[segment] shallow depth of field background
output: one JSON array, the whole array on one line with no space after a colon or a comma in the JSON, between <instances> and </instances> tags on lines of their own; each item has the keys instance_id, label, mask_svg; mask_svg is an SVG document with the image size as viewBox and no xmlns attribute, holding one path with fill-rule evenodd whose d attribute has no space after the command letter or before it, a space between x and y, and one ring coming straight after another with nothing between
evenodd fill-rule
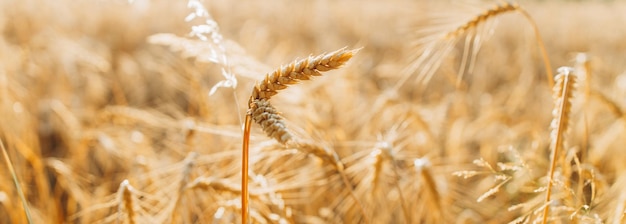
<instances>
[{"instance_id":1,"label":"shallow depth of field background","mask_svg":"<svg viewBox=\"0 0 626 224\"><path fill-rule=\"evenodd\" d=\"M374 223L483 223L534 222L542 213L550 158L550 125L554 103L531 26L519 13L511 12L490 20L493 30L484 41L471 72L466 72L459 86L455 85L464 39L445 58L432 80L425 85L412 78L400 88L394 88L413 58L420 53L414 42L420 39L420 31L440 26L455 27L499 2L395 1L230 1L222 0L202 2L219 27L219 44L188 35L194 25L206 24L201 17L186 23L185 17L191 13L186 1L144 0L127 1L109 0L1 0L0 5L0 135L12 162L35 223L240 223L241 124L253 84L273 70L301 58L343 48L362 48L344 67L280 92L272 101L298 136L324 144L339 154L356 195ZM626 1L520 1L520 5L528 11L538 25L554 70L564 65L581 69L581 52L589 62L587 79L579 77L565 149L558 167L551 214L552 223L625 223L626 185ZM365 221L338 174L316 158L282 146L265 136L254 123L250 146L251 222L256 223L357 223ZM0 171L0 223L26 223L26 216L4 159ZM223 87L210 94L212 87L224 79L222 69L235 75L237 87ZM211 50L228 61L228 66L211 61Z\"/></svg>"}]
</instances>

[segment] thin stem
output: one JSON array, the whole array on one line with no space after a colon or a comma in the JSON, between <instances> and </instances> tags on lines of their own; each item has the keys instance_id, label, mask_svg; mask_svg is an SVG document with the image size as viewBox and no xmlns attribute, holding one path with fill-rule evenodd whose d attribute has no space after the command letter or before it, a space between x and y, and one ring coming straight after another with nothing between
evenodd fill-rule
<instances>
[{"instance_id":1,"label":"thin stem","mask_svg":"<svg viewBox=\"0 0 626 224\"><path fill-rule=\"evenodd\" d=\"M2 149L3 156L7 165L8 169L12 176L12 179L16 188L18 194L22 203L28 223L31 224L33 223L28 205L21 187L19 184L15 171L3 142L1 138L0 140L0 145Z\"/></svg>"},{"instance_id":2,"label":"thin stem","mask_svg":"<svg viewBox=\"0 0 626 224\"><path fill-rule=\"evenodd\" d=\"M551 89L554 85L554 79L553 75L550 61L543 41L537 25L529 14L524 10L522 8L518 8L518 10L528 21L531 25L535 34L536 40L543 60L546 72L546 74L549 86Z\"/></svg>"},{"instance_id":3,"label":"thin stem","mask_svg":"<svg viewBox=\"0 0 626 224\"><path fill-rule=\"evenodd\" d=\"M241 194L242 223L248 224L248 202L249 198L248 185L248 177L249 147L249 143L251 123L251 115L247 114L245 118L244 130L243 134L242 155L242 171Z\"/></svg>"}]
</instances>

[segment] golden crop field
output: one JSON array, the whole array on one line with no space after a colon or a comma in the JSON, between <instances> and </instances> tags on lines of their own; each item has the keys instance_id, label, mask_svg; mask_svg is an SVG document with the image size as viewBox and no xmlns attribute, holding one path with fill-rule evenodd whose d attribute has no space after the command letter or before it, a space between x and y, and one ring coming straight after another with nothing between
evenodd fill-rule
<instances>
[{"instance_id":1,"label":"golden crop field","mask_svg":"<svg viewBox=\"0 0 626 224\"><path fill-rule=\"evenodd\" d=\"M371 0L307 1L273 0L261 1L193 0L0 0L0 137L3 155L0 164L0 223L406 223L626 223L626 1L485 1Z\"/></svg>"}]
</instances>

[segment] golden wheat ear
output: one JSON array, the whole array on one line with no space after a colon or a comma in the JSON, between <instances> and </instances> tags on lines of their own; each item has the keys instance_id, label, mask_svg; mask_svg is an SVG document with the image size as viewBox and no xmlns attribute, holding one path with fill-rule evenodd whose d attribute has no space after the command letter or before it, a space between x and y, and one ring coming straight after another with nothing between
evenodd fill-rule
<instances>
[{"instance_id":1,"label":"golden wheat ear","mask_svg":"<svg viewBox=\"0 0 626 224\"><path fill-rule=\"evenodd\" d=\"M548 175L548 184L546 192L546 197L544 203L546 204L543 215L543 224L547 223L550 209L551 197L551 193L554 179L554 175L556 168L556 164L559 156L559 152L563 150L565 135L568 129L572 105L571 101L573 97L574 87L576 80L573 68L565 67L558 68L558 74L555 78L556 82L554 87L553 96L555 104L553 112L554 117L551 124L551 139L550 148L552 151L550 169Z\"/></svg>"},{"instance_id":2,"label":"golden wheat ear","mask_svg":"<svg viewBox=\"0 0 626 224\"><path fill-rule=\"evenodd\" d=\"M436 27L419 30L418 31L422 37L413 42L417 52L412 57L412 61L403 71L403 76L393 89L398 89L405 85L410 78L416 73L418 83L427 84L441 65L446 56L453 51L457 43L464 38L462 55L456 80L457 87L461 85L463 74L472 70L479 50L483 42L492 31L491 22L502 15L511 12L517 12L523 15L525 19L529 22L533 29L546 71L546 75L550 86L553 86L553 80L550 62L536 24L530 16L519 4L510 2L503 2L483 11L451 29Z\"/></svg>"},{"instance_id":3,"label":"golden wheat ear","mask_svg":"<svg viewBox=\"0 0 626 224\"><path fill-rule=\"evenodd\" d=\"M342 48L336 51L315 56L310 56L304 59L298 60L280 68L266 75L262 81L254 86L248 102L248 109L244 125L244 131L242 153L242 221L247 224L248 216L248 160L249 156L248 153L250 129L252 119L259 125L260 125L266 135L276 140L283 145L293 142L297 145L293 136L287 128L280 114L276 108L272 106L269 100L281 90L286 88L290 85L296 84L303 80L309 80L315 76L321 76L323 72L340 68L360 49L352 50L346 50L346 48ZM333 165L341 172L343 171L343 164L334 160L329 161L334 161ZM322 159L329 159L322 156Z\"/></svg>"}]
</instances>

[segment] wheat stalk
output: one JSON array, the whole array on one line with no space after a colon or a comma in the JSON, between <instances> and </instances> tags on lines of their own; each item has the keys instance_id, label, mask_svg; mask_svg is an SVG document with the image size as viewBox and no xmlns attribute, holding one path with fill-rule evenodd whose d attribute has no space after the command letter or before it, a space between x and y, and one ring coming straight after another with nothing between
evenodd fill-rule
<instances>
[{"instance_id":1,"label":"wheat stalk","mask_svg":"<svg viewBox=\"0 0 626 224\"><path fill-rule=\"evenodd\" d=\"M551 124L551 141L550 148L552 151L551 160L551 164L548 176L548 184L546 192L545 204L547 204L544 209L543 218L543 224L547 223L547 221L550 209L551 195L554 179L554 175L559 154L559 151L563 150L564 146L564 136L567 130L569 124L571 108L571 101L573 97L573 93L575 81L575 76L572 68L562 67L558 69L559 74L555 77L556 81L553 94L555 105L553 112L554 118Z\"/></svg>"},{"instance_id":2,"label":"wheat stalk","mask_svg":"<svg viewBox=\"0 0 626 224\"><path fill-rule=\"evenodd\" d=\"M25 215L29 224L33 223L29 208L28 203L24 195L24 193L18 180L17 177L16 173L9 156L2 140L1 138L0 141L0 147L1 147L4 160L7 165L10 174L11 174L13 182L15 186L24 210Z\"/></svg>"}]
</instances>

